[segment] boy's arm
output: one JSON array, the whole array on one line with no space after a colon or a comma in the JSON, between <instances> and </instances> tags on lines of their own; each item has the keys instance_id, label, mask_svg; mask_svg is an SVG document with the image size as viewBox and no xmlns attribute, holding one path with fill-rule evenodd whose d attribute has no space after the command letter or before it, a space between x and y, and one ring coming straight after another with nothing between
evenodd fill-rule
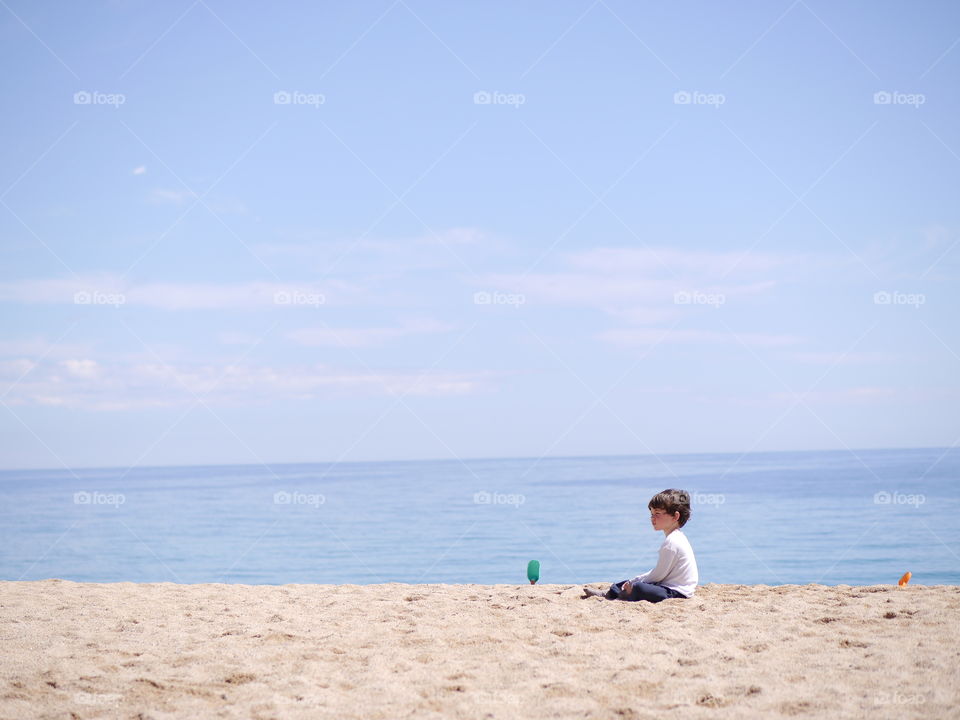
<instances>
[{"instance_id":1,"label":"boy's arm","mask_svg":"<svg viewBox=\"0 0 960 720\"><path fill-rule=\"evenodd\" d=\"M673 548L667 547L661 547L658 558L657 566L651 570L630 580L632 586L637 582L658 582L664 579L669 573L676 559L676 552Z\"/></svg>"}]
</instances>

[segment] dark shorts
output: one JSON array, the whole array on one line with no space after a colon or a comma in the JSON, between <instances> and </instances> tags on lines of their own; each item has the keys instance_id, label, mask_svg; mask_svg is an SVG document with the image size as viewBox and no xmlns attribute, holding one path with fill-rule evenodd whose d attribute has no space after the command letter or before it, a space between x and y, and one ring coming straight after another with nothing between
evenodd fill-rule
<instances>
[{"instance_id":1,"label":"dark shorts","mask_svg":"<svg viewBox=\"0 0 960 720\"><path fill-rule=\"evenodd\" d=\"M650 602L659 602L666 599L677 598L685 598L688 597L674 590L657 583L651 583L641 582L633 584L631 593L629 597L621 596L619 592L622 586L627 580L612 584L605 597L609 599L620 599L630 601L637 601L644 600Z\"/></svg>"}]
</instances>

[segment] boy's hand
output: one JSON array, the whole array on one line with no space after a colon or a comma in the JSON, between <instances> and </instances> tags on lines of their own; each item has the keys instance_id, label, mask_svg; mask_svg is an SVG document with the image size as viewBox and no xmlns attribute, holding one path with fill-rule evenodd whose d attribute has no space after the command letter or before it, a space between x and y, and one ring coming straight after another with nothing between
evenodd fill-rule
<instances>
[{"instance_id":1,"label":"boy's hand","mask_svg":"<svg viewBox=\"0 0 960 720\"><path fill-rule=\"evenodd\" d=\"M625 581L622 585L620 591L620 596L629 596L632 591L632 586L630 581Z\"/></svg>"}]
</instances>

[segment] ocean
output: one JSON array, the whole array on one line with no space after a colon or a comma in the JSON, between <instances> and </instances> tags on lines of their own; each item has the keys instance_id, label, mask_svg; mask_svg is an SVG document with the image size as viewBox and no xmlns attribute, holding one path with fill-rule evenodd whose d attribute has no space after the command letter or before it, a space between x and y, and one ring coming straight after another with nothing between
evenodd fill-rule
<instances>
[{"instance_id":1,"label":"ocean","mask_svg":"<svg viewBox=\"0 0 960 720\"><path fill-rule=\"evenodd\" d=\"M915 584L960 584L960 449L916 449L522 459L439 460L398 462L3 471L0 476L0 580L60 578L74 581L277 584L296 583L526 583L526 565L532 558L541 562L541 583L613 582L651 569L664 535L651 530L646 504L653 493L672 486L691 492L693 514L684 529L695 551L702 583L774 584L890 584L910 570Z\"/></svg>"}]
</instances>

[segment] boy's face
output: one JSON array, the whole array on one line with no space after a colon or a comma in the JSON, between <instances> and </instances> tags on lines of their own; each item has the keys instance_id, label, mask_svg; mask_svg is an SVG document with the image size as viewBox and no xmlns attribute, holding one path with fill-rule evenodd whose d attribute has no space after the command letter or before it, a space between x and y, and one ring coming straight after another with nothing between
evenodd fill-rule
<instances>
[{"instance_id":1,"label":"boy's face","mask_svg":"<svg viewBox=\"0 0 960 720\"><path fill-rule=\"evenodd\" d=\"M659 508L650 508L650 519L654 530L661 531L672 529L678 526L679 522L679 512L676 512L671 515L666 510Z\"/></svg>"}]
</instances>

